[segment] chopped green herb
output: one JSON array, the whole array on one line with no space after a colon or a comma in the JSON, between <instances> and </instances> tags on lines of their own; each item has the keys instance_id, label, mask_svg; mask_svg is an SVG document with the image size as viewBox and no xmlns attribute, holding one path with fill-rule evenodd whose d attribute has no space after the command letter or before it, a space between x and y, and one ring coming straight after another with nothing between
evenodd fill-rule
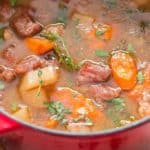
<instances>
[{"instance_id":1,"label":"chopped green herb","mask_svg":"<svg viewBox=\"0 0 150 150\"><path fill-rule=\"evenodd\" d=\"M102 30L98 29L97 29L95 34L96 34L97 37L99 37L103 35L105 35L103 34L107 31L103 29Z\"/></svg>"},{"instance_id":2,"label":"chopped green herb","mask_svg":"<svg viewBox=\"0 0 150 150\"><path fill-rule=\"evenodd\" d=\"M120 118L119 120L119 115L123 112L125 108L125 104L123 100L124 99L119 98L115 98L107 102L109 108L107 109L107 113L108 115L113 121L116 126L119 126Z\"/></svg>"},{"instance_id":3,"label":"chopped green herb","mask_svg":"<svg viewBox=\"0 0 150 150\"><path fill-rule=\"evenodd\" d=\"M99 57L108 57L109 56L109 52L101 49L97 49L96 51L95 49L95 55Z\"/></svg>"},{"instance_id":4,"label":"chopped green herb","mask_svg":"<svg viewBox=\"0 0 150 150\"><path fill-rule=\"evenodd\" d=\"M93 125L93 122L90 118L86 117L85 120L85 122L91 125Z\"/></svg>"},{"instance_id":5,"label":"chopped green herb","mask_svg":"<svg viewBox=\"0 0 150 150\"><path fill-rule=\"evenodd\" d=\"M15 7L17 4L17 0L9 0L10 5L13 7Z\"/></svg>"},{"instance_id":6,"label":"chopped green herb","mask_svg":"<svg viewBox=\"0 0 150 150\"><path fill-rule=\"evenodd\" d=\"M42 76L42 71L40 69L38 72L38 76L40 80L39 81L39 87L36 95L39 96L40 96L41 89L44 82L41 78Z\"/></svg>"},{"instance_id":7,"label":"chopped green herb","mask_svg":"<svg viewBox=\"0 0 150 150\"><path fill-rule=\"evenodd\" d=\"M138 84L142 84L144 81L145 80L144 75L142 71L139 71L137 75L137 80Z\"/></svg>"},{"instance_id":8,"label":"chopped green herb","mask_svg":"<svg viewBox=\"0 0 150 150\"><path fill-rule=\"evenodd\" d=\"M0 90L4 90L5 86L4 82L0 80Z\"/></svg>"},{"instance_id":9,"label":"chopped green herb","mask_svg":"<svg viewBox=\"0 0 150 150\"><path fill-rule=\"evenodd\" d=\"M71 57L68 51L67 50L66 44L62 36L58 35L57 33L47 32L46 31L44 32L40 35L48 39L49 40L54 41L55 43L55 49L54 49L56 54L57 54L59 58L59 62L65 66L68 70L73 71L78 69L78 64L75 64L74 60Z\"/></svg>"},{"instance_id":10,"label":"chopped green herb","mask_svg":"<svg viewBox=\"0 0 150 150\"><path fill-rule=\"evenodd\" d=\"M45 103L46 106L51 115L53 115L53 117L63 125L66 125L68 122L67 118L66 120L66 115L71 114L71 110L67 108L65 108L63 104L61 102L57 101L53 102Z\"/></svg>"},{"instance_id":11,"label":"chopped green herb","mask_svg":"<svg viewBox=\"0 0 150 150\"><path fill-rule=\"evenodd\" d=\"M135 51L134 47L130 42L127 47L127 51L130 53L133 53Z\"/></svg>"},{"instance_id":12,"label":"chopped green herb","mask_svg":"<svg viewBox=\"0 0 150 150\"><path fill-rule=\"evenodd\" d=\"M78 116L78 117L73 119L74 122L76 123L84 119L85 117L85 115L82 115Z\"/></svg>"}]
</instances>

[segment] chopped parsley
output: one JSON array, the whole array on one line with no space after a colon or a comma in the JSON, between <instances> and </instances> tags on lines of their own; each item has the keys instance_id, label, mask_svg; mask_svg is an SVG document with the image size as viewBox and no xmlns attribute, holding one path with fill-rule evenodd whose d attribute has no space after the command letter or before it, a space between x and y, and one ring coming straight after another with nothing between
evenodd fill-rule
<instances>
[{"instance_id":1,"label":"chopped parsley","mask_svg":"<svg viewBox=\"0 0 150 150\"><path fill-rule=\"evenodd\" d=\"M72 113L70 109L69 108L65 108L63 104L61 102L57 101L53 102L55 101L46 103L45 104L50 114L53 115L54 119L55 119L61 123L59 124L66 125L68 124L68 118L67 120L66 115L71 114Z\"/></svg>"},{"instance_id":2,"label":"chopped parsley","mask_svg":"<svg viewBox=\"0 0 150 150\"><path fill-rule=\"evenodd\" d=\"M109 52L101 49L97 49L96 51L95 49L95 55L99 57L108 57L109 56Z\"/></svg>"},{"instance_id":3,"label":"chopped parsley","mask_svg":"<svg viewBox=\"0 0 150 150\"><path fill-rule=\"evenodd\" d=\"M137 80L138 84L142 84L144 81L145 80L144 75L142 71L139 71L137 75Z\"/></svg>"},{"instance_id":4,"label":"chopped parsley","mask_svg":"<svg viewBox=\"0 0 150 150\"><path fill-rule=\"evenodd\" d=\"M44 82L41 78L42 76L42 70L38 70L38 73L37 74L39 78L39 87L37 91L37 94L35 95L40 96L41 89Z\"/></svg>"},{"instance_id":5,"label":"chopped parsley","mask_svg":"<svg viewBox=\"0 0 150 150\"><path fill-rule=\"evenodd\" d=\"M97 29L95 34L96 34L97 37L99 37L103 35L105 35L103 34L107 31L104 29L99 30L101 29Z\"/></svg>"},{"instance_id":6,"label":"chopped parsley","mask_svg":"<svg viewBox=\"0 0 150 150\"><path fill-rule=\"evenodd\" d=\"M55 43L55 49L54 47L55 52L58 56L59 58L59 62L65 66L69 71L73 71L78 69L79 67L77 63L76 65L74 61L71 57L67 49L66 44L62 36L58 35L60 34L44 31L43 31L41 35L42 36L49 40L54 41Z\"/></svg>"},{"instance_id":7,"label":"chopped parsley","mask_svg":"<svg viewBox=\"0 0 150 150\"><path fill-rule=\"evenodd\" d=\"M78 117L73 119L73 122L77 123L81 122L86 123L86 124L91 126L92 124L93 126L93 121L88 117L87 117L84 115L79 115Z\"/></svg>"},{"instance_id":8,"label":"chopped parsley","mask_svg":"<svg viewBox=\"0 0 150 150\"><path fill-rule=\"evenodd\" d=\"M118 126L120 121L120 114L124 111L125 107L125 104L123 99L121 98L115 98L107 102L108 107L107 112L108 116L112 119L115 125Z\"/></svg>"}]
</instances>

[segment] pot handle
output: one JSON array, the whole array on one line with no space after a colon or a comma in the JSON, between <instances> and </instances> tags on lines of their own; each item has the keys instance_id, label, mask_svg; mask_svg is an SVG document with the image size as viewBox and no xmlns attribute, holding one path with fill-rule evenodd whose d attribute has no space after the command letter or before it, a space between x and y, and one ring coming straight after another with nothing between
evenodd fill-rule
<instances>
[{"instance_id":1,"label":"pot handle","mask_svg":"<svg viewBox=\"0 0 150 150\"><path fill-rule=\"evenodd\" d=\"M13 130L19 127L20 125L14 121L10 119L2 114L0 114L0 133L9 132L7 131Z\"/></svg>"}]
</instances>

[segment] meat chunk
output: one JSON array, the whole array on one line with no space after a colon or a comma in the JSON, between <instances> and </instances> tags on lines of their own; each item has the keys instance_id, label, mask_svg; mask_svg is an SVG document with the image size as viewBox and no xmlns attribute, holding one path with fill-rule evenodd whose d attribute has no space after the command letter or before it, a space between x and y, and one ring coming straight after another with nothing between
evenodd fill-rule
<instances>
[{"instance_id":1,"label":"meat chunk","mask_svg":"<svg viewBox=\"0 0 150 150\"><path fill-rule=\"evenodd\" d=\"M112 87L105 85L99 84L97 85L93 85L89 88L89 92L94 99L99 103L101 103L101 101L108 100L110 100L114 98L119 96L120 95L121 89L118 87Z\"/></svg>"},{"instance_id":2,"label":"meat chunk","mask_svg":"<svg viewBox=\"0 0 150 150\"><path fill-rule=\"evenodd\" d=\"M20 61L15 67L15 72L18 74L23 74L34 69L42 67L46 65L46 61L43 60L45 59L42 59L39 57L35 55L31 55L27 57Z\"/></svg>"},{"instance_id":3,"label":"meat chunk","mask_svg":"<svg viewBox=\"0 0 150 150\"><path fill-rule=\"evenodd\" d=\"M13 15L14 11L15 10L8 5L10 4L5 1L1 2L0 0L0 21L6 22L6 20L7 22L9 18Z\"/></svg>"},{"instance_id":4,"label":"meat chunk","mask_svg":"<svg viewBox=\"0 0 150 150\"><path fill-rule=\"evenodd\" d=\"M15 63L16 61L15 51L14 50L15 46L16 45L13 44L9 45L5 50L4 48L3 55L4 60L5 59L10 63Z\"/></svg>"},{"instance_id":5,"label":"meat chunk","mask_svg":"<svg viewBox=\"0 0 150 150\"><path fill-rule=\"evenodd\" d=\"M32 18L26 13L21 13L19 14L14 16L13 19L12 19L10 24L11 26L16 32L20 37L27 37L32 36L36 34L42 30L42 28L40 24L36 22L34 22Z\"/></svg>"},{"instance_id":6,"label":"meat chunk","mask_svg":"<svg viewBox=\"0 0 150 150\"><path fill-rule=\"evenodd\" d=\"M150 116L150 88L149 90L145 90L143 93L143 97L139 102L139 106L138 111L141 117L148 116Z\"/></svg>"},{"instance_id":7,"label":"meat chunk","mask_svg":"<svg viewBox=\"0 0 150 150\"><path fill-rule=\"evenodd\" d=\"M14 69L9 68L4 66L0 66L0 79L5 81L8 82L9 82L15 79L16 78L16 74L14 70Z\"/></svg>"},{"instance_id":8,"label":"meat chunk","mask_svg":"<svg viewBox=\"0 0 150 150\"><path fill-rule=\"evenodd\" d=\"M90 83L99 82L107 80L107 79L110 75L111 74L111 70L108 65L99 64L92 62L88 61L86 62L85 62L79 71L77 78L78 85L79 84L83 84Z\"/></svg>"}]
</instances>

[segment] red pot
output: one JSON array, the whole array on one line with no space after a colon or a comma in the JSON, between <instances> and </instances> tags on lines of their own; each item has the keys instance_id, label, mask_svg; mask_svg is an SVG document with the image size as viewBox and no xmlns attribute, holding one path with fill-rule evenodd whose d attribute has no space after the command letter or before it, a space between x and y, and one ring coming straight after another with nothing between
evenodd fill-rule
<instances>
[{"instance_id":1,"label":"red pot","mask_svg":"<svg viewBox=\"0 0 150 150\"><path fill-rule=\"evenodd\" d=\"M6 150L43 150L41 149L48 150L150 150L150 118L145 118L137 122L122 128L114 129L106 131L96 132L98 133L83 134L75 133L77 134L72 133L68 133L60 131L50 130L25 123L15 119L10 116L5 112L1 112L3 113L0 116L0 134L1 132L0 140L6 148Z\"/></svg>"}]
</instances>

